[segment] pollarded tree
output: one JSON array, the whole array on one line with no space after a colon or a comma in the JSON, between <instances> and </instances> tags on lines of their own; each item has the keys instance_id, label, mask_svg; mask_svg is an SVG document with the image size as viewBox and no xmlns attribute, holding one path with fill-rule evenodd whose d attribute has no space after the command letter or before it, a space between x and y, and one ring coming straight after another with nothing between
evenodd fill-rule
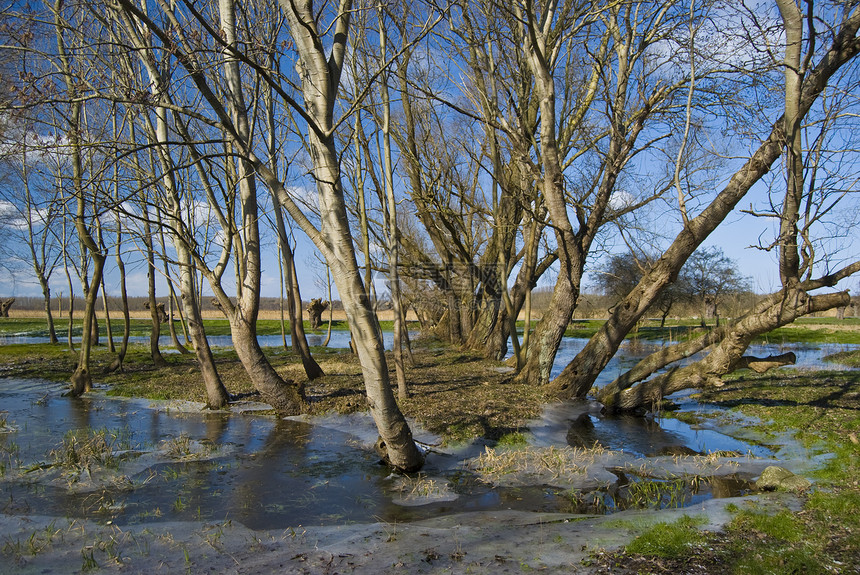
<instances>
[{"instance_id":1,"label":"pollarded tree","mask_svg":"<svg viewBox=\"0 0 860 575\"><path fill-rule=\"evenodd\" d=\"M667 66L655 64L651 57L658 46L670 44L685 31L691 17L672 2L607 3L604 7L585 2L515 2L513 9L522 28L518 31L534 80L540 114L539 137L539 185L552 224L559 265L558 277L548 311L537 325L528 350L528 359L517 379L534 384L548 384L555 357L578 300L586 262L597 237L609 223L666 193L671 188L667 180L652 182L653 188L618 210L611 203L618 182L633 158L671 134L676 103L690 80L687 73L671 73ZM578 93L559 81L559 76L569 82L579 78L559 74L564 64L569 75L582 67L589 71ZM576 103L571 111L563 109L571 99ZM591 164L583 158L584 150L590 152ZM578 179L571 183L570 174L576 170Z\"/></svg>"}]
</instances>

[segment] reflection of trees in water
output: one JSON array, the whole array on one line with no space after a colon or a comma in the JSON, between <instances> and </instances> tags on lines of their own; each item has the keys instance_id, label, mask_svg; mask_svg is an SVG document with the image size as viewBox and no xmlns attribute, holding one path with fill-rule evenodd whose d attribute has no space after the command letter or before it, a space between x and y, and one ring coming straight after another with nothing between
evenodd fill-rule
<instances>
[{"instance_id":1,"label":"reflection of trees in water","mask_svg":"<svg viewBox=\"0 0 860 575\"><path fill-rule=\"evenodd\" d=\"M269 428L262 446L259 450L249 453L239 461L238 467L230 476L233 492L230 508L231 515L249 518L264 514L267 508L282 509L295 505L295 501L302 499L307 496L308 488L306 483L302 478L308 467L307 448L311 440L311 425L279 419Z\"/></svg>"},{"instance_id":2,"label":"reflection of trees in water","mask_svg":"<svg viewBox=\"0 0 860 575\"><path fill-rule=\"evenodd\" d=\"M654 454L667 447L679 447L683 440L664 431L655 419L630 414L608 415L601 416L599 420L602 424L598 429L589 413L583 413L570 422L566 437L567 443L573 447L590 448L597 446L615 450L633 450L644 455Z\"/></svg>"}]
</instances>

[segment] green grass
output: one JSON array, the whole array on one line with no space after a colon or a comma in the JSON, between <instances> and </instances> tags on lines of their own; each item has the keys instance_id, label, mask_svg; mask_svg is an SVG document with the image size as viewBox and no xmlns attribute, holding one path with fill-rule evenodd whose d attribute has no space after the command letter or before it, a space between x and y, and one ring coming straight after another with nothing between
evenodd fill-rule
<instances>
[{"instance_id":1,"label":"green grass","mask_svg":"<svg viewBox=\"0 0 860 575\"><path fill-rule=\"evenodd\" d=\"M830 572L821 556L822 550L820 542L827 539L809 537L808 525L795 514L788 511L781 511L775 514L757 511L744 510L738 513L727 528L731 541L728 547L728 552L733 559L732 572L739 574L769 574L796 573L813 574Z\"/></svg>"},{"instance_id":2,"label":"green grass","mask_svg":"<svg viewBox=\"0 0 860 575\"><path fill-rule=\"evenodd\" d=\"M729 383L724 390L703 394L705 400L730 405L737 401L736 409L761 420L760 430L773 433L791 433L814 453L829 453L833 456L812 475L816 489L807 497L802 513L781 512L768 514L745 510L738 513L729 527L729 556L738 558L734 566L734 573L832 573L839 563L856 565L860 559L860 445L856 442L860 428L860 372L829 372L750 375Z\"/></svg>"},{"instance_id":3,"label":"green grass","mask_svg":"<svg viewBox=\"0 0 860 575\"><path fill-rule=\"evenodd\" d=\"M860 331L849 331L826 329L813 329L804 327L800 324L779 328L756 338L755 343L783 344L792 343L804 343L813 344L817 343L840 344L860 344Z\"/></svg>"},{"instance_id":4,"label":"green grass","mask_svg":"<svg viewBox=\"0 0 860 575\"><path fill-rule=\"evenodd\" d=\"M7 336L48 337L49 333L44 318L20 318L0 318L0 335ZM204 319L204 326L207 334L211 336L231 335L228 319ZM152 325L150 319L131 319L130 324L130 336L145 337L150 335ZM266 319L257 321L258 335L279 335L281 331L281 323L279 319L271 320ZM54 319L56 335L61 342L65 341L68 331L68 318L58 317ZM114 338L118 343L122 336L124 325L123 320L112 317L111 327ZM309 320L303 323L305 330L310 333L323 333L328 329L325 319L320 330L312 330ZM333 330L346 331L348 326L346 321L334 320L332 324ZM81 337L81 322L77 320L73 326L73 336ZM99 335L106 338L107 332L105 321L99 321ZM180 320L174 320L174 328L182 339L182 326ZM169 335L169 326L165 323L161 327L161 335ZM382 322L384 329L391 329L392 325L384 326L393 322ZM289 334L289 321L284 325Z\"/></svg>"},{"instance_id":5,"label":"green grass","mask_svg":"<svg viewBox=\"0 0 860 575\"><path fill-rule=\"evenodd\" d=\"M698 397L699 402L714 404L745 415L748 429L764 435L790 434L809 450L810 456L830 454L818 469L809 474L814 483L812 489L800 499L802 510L795 512L780 506L778 500L762 505L748 501L725 507L734 517L721 533L698 534L683 520L677 524L660 524L644 533L618 554L607 555L610 564L622 564L630 568L632 573L685 572L749 575L816 574L849 572L848 568L860 565L860 411L860 372L838 371L805 372L786 370L777 370L761 376L748 372L727 379L725 387L703 391Z\"/></svg>"},{"instance_id":6,"label":"green grass","mask_svg":"<svg viewBox=\"0 0 860 575\"><path fill-rule=\"evenodd\" d=\"M700 525L704 524L704 519L685 515L673 523L658 523L636 538L624 548L627 553L652 557L671 558L677 559L696 553L699 546L705 543L706 537L699 529Z\"/></svg>"},{"instance_id":7,"label":"green grass","mask_svg":"<svg viewBox=\"0 0 860 575\"><path fill-rule=\"evenodd\" d=\"M500 437L495 447L521 448L528 445L528 441L526 435L521 432L511 432Z\"/></svg>"},{"instance_id":8,"label":"green grass","mask_svg":"<svg viewBox=\"0 0 860 575\"><path fill-rule=\"evenodd\" d=\"M860 368L860 350L855 350L849 351L840 352L827 356L823 358L825 362L841 365L849 367Z\"/></svg>"}]
</instances>

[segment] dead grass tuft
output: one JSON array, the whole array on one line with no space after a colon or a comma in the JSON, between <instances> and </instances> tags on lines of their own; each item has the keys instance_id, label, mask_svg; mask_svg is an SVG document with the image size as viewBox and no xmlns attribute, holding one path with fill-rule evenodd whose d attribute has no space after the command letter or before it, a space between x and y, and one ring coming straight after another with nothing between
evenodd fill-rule
<instances>
[{"instance_id":1,"label":"dead grass tuft","mask_svg":"<svg viewBox=\"0 0 860 575\"><path fill-rule=\"evenodd\" d=\"M605 454L603 447L585 448L551 446L540 448L529 448L513 450L500 450L489 448L471 463L470 467L481 475L482 480L492 484L507 483L506 476L518 475L531 481L537 477L554 482L570 483L588 472L589 467L594 464L597 458Z\"/></svg>"}]
</instances>

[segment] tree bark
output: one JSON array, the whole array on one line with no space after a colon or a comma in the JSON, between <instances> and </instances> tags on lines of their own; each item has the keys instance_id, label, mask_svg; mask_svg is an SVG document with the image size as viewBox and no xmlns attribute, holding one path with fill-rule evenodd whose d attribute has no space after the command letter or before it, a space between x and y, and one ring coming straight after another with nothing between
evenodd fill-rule
<instances>
[{"instance_id":1,"label":"tree bark","mask_svg":"<svg viewBox=\"0 0 860 575\"><path fill-rule=\"evenodd\" d=\"M155 276L156 272L155 261L155 256L153 247L151 227L148 216L144 221L144 235L142 239L146 249L148 293L148 308L150 312L151 325L150 334L150 354L154 365L160 368L169 365L161 354L159 343L162 319L159 314L158 305L156 298L156 283ZM145 202L143 206L146 211Z\"/></svg>"},{"instance_id":2,"label":"tree bark","mask_svg":"<svg viewBox=\"0 0 860 575\"><path fill-rule=\"evenodd\" d=\"M164 255L163 267L165 280L166 280L169 293L166 315L169 333L174 347L180 354L185 355L190 353L188 349L180 342L177 334L174 319L174 303L176 296L170 272L170 268L167 259L167 253L164 230L164 226L159 226L159 239L162 252Z\"/></svg>"},{"instance_id":3,"label":"tree bark","mask_svg":"<svg viewBox=\"0 0 860 575\"><path fill-rule=\"evenodd\" d=\"M384 71L381 77L380 88L382 104L383 166L385 197L386 232L389 274L389 287L392 305L393 316L393 355L399 399L404 400L408 398L408 393L403 355L403 322L402 303L399 270L399 245L398 238L397 205L394 192L392 150L391 145L390 97L388 86L388 74ZM378 4L379 34L381 61L387 59L387 34L382 5Z\"/></svg>"},{"instance_id":4,"label":"tree bark","mask_svg":"<svg viewBox=\"0 0 860 575\"><path fill-rule=\"evenodd\" d=\"M70 379L72 396L79 396L92 389L92 379L90 361L93 342L92 331L95 320L95 308L104 265L104 257L89 230L86 220L86 201L83 182L84 175L82 158L81 125L82 101L76 98L75 88L76 82L63 36L64 26L62 15L64 0L56 0L54 7L56 41L61 64L61 70L71 101L68 119L68 132L73 191L76 203L75 226L82 250L87 250L93 262L93 270L89 290L85 289L85 306L82 329L81 346L78 365ZM82 280L86 286L85 272Z\"/></svg>"},{"instance_id":5,"label":"tree bark","mask_svg":"<svg viewBox=\"0 0 860 575\"><path fill-rule=\"evenodd\" d=\"M289 245L285 243L283 250L286 267L285 271L289 276L287 284L290 291L288 302L290 309L290 324L293 347L300 357L307 377L312 381L325 375L324 371L315 360L311 353L304 328L302 302L295 262L294 253ZM279 204L276 209L280 209Z\"/></svg>"},{"instance_id":6,"label":"tree bark","mask_svg":"<svg viewBox=\"0 0 860 575\"><path fill-rule=\"evenodd\" d=\"M237 299L229 316L233 342L239 358L254 384L276 411L284 415L294 415L302 412L304 408L303 386L286 382L271 365L259 345L256 330L259 308L261 276L261 262L258 200L254 168L249 158L242 154L236 165L238 172L239 201L242 220L241 232L243 241L234 243L237 248L241 247L245 261L237 261L239 277ZM231 48L224 50L222 63L226 84L227 108L232 118L236 140L235 145L240 152L251 148L251 128L244 99L242 79L237 59L232 55L237 46L234 0L218 0L221 30L225 41ZM222 301L225 310L230 301Z\"/></svg>"},{"instance_id":7,"label":"tree bark","mask_svg":"<svg viewBox=\"0 0 860 575\"><path fill-rule=\"evenodd\" d=\"M786 136L784 116L773 124L768 137L711 203L696 217L691 219L669 247L639 283L613 310L608 320L553 382L553 391L560 398L585 397L599 374L613 357L622 341L660 294L662 289L674 281L686 260L735 207L753 185L761 179L780 156ZM840 68L860 52L860 41L856 36L860 21L860 10L855 9L845 20L833 43L814 69L810 71L803 83L797 114L801 120L825 88L829 80Z\"/></svg>"},{"instance_id":8,"label":"tree bark","mask_svg":"<svg viewBox=\"0 0 860 575\"><path fill-rule=\"evenodd\" d=\"M396 403L389 379L380 330L362 281L355 256L341 182L339 163L332 132L334 106L346 48L352 4L350 0L341 0L334 29L335 42L328 54L324 51L316 25L313 6L309 0L280 0L300 57L298 68L310 123L308 138L320 203L321 228L319 232L306 220L294 204L285 202L293 216L314 241L331 266L337 287L342 300L362 368L370 409L381 437L381 443L389 463L397 468L408 471L420 469L424 459L412 438L411 430ZM280 184L277 189L286 196L286 192Z\"/></svg>"},{"instance_id":9,"label":"tree bark","mask_svg":"<svg viewBox=\"0 0 860 575\"><path fill-rule=\"evenodd\" d=\"M123 335L119 350L115 359L106 370L108 373L116 371L122 371L125 357L127 353L130 334L130 315L128 303L127 284L126 270L121 251L123 231L121 215L117 214L116 248L115 259L119 273L120 287L120 291L123 319ZM115 196L118 197L118 175L114 173Z\"/></svg>"},{"instance_id":10,"label":"tree bark","mask_svg":"<svg viewBox=\"0 0 860 575\"><path fill-rule=\"evenodd\" d=\"M598 399L610 411L636 410L642 408L653 410L659 405L663 397L684 389L718 387L723 385L721 377L738 369L748 367L759 369L787 363L790 357L752 358L743 355L754 337L791 322L801 316L843 305L851 299L847 292L811 296L801 289L789 288L782 290L765 313L749 314L741 320L732 324L722 339L704 359L691 365L676 368L629 388L622 390L615 386L607 386L598 392Z\"/></svg>"}]
</instances>

